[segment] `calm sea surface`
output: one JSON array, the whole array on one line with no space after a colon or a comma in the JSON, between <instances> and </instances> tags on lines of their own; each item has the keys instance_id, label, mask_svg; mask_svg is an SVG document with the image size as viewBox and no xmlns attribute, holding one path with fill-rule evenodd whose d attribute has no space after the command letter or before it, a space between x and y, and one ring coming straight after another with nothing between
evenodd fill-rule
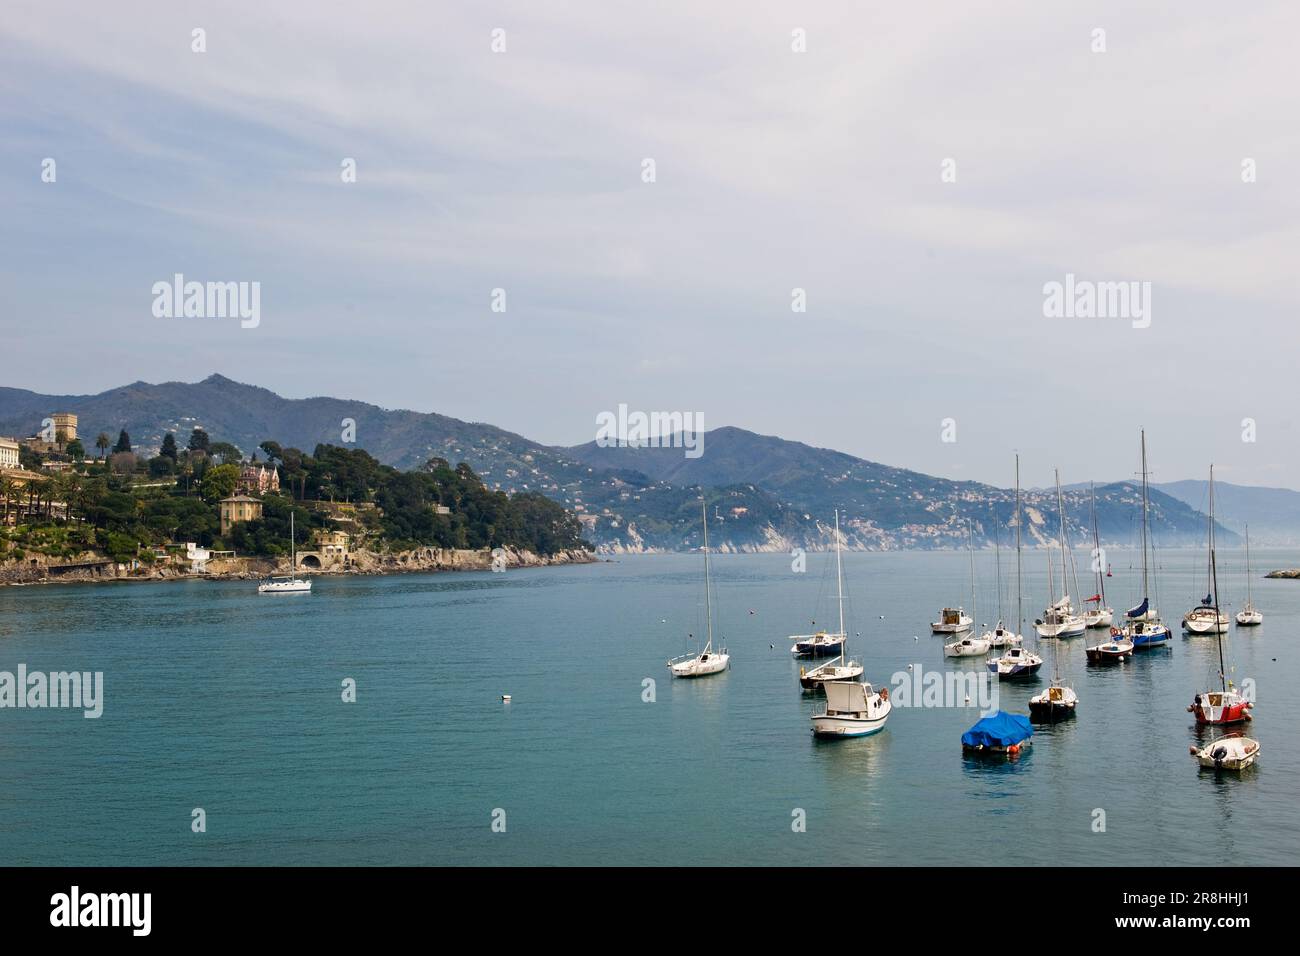
<instances>
[{"instance_id":1,"label":"calm sea surface","mask_svg":"<svg viewBox=\"0 0 1300 956\"><path fill-rule=\"evenodd\" d=\"M786 636L832 618L834 586L826 555L812 554L802 575L785 555L716 556L719 626L734 659L730 672L696 681L671 681L664 664L702 624L702 561L698 555L641 556L588 566L478 573L317 580L311 597L259 597L250 583L208 582L0 588L0 669L103 671L106 703L98 721L74 711L0 709L0 862L7 864L1084 864L1193 864L1227 858L1253 864L1295 864L1300 858L1300 736L1296 732L1300 582L1255 580L1254 595L1266 622L1227 641L1236 679L1256 681L1260 762L1241 777L1200 772L1186 751L1199 738L1185 707L1217 671L1214 639L1177 637L1172 646L1111 670L1084 667L1082 638L1061 643L1061 668L1081 696L1077 719L1037 731L1031 752L1014 764L963 759L958 738L979 716L973 708L896 708L881 735L820 743L808 733L817 699L800 694ZM927 625L944 603L970 603L968 558L961 553L845 554L854 648L878 687L909 667L979 669L978 662L946 662ZM1204 552L1161 551L1160 608L1174 627L1204 591ZM1137 599L1132 555L1113 551L1107 597L1118 610ZM1031 623L1047 602L1045 557L1026 552L1026 616ZM977 623L995 620L993 556L981 554ZM1027 713L1026 700L1051 677L1051 644L1041 681L1000 687L1002 708ZM1241 555L1228 552L1220 570L1227 603L1244 599ZM1296 563L1296 555L1257 549L1251 560L1263 571ZM191 810L206 810L207 833L191 833ZM357 703L341 702L341 681L356 679ZM806 812L806 832L791 831L796 807ZM1094 808L1105 810L1105 833L1093 833ZM506 833L491 830L496 809L505 813ZM644 702L644 678L654 679L655 702Z\"/></svg>"}]
</instances>

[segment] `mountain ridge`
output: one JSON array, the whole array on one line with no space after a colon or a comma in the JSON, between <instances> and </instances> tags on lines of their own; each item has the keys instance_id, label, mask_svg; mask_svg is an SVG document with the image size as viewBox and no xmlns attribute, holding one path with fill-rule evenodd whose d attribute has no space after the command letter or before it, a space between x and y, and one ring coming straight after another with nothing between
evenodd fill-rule
<instances>
[{"instance_id":1,"label":"mountain ridge","mask_svg":"<svg viewBox=\"0 0 1300 956\"><path fill-rule=\"evenodd\" d=\"M183 445L193 427L203 427L215 441L229 441L248 454L268 439L309 452L318 444L344 445L349 420L355 427L355 444L386 464L410 470L435 457L469 464L489 486L509 491L538 491L577 512L589 540L607 552L690 549L700 545L700 494L709 501L712 543L722 552L827 548L832 510L840 508L848 547L873 550L964 548L968 520L978 546L992 547L995 533L1004 545L1013 540L1013 491L976 481L947 479L864 459L839 451L725 425L703 434L703 455L688 459L681 448L601 447L594 441L571 447L546 445L490 424L323 395L294 399L214 373L199 382L137 382L89 395L51 395L0 386L0 434L29 435L55 410L77 413L82 443L92 450L95 433L127 429L136 448L154 454L169 430ZM1112 546L1135 541L1139 498L1131 481L1098 485L1098 522L1103 542ZM1162 545L1197 544L1205 538L1205 516L1191 503L1153 489L1153 528ZM1025 490L1027 547L1054 544L1058 525L1054 490ZM1087 492L1073 485L1065 494L1071 543L1087 547L1092 538ZM1235 544L1236 534L1224 527L1222 542Z\"/></svg>"}]
</instances>

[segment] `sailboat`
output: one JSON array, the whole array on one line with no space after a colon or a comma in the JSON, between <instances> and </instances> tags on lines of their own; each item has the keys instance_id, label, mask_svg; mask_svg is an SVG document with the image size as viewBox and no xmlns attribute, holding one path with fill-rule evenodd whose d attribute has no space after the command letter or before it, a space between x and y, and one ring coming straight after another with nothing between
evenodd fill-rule
<instances>
[{"instance_id":1,"label":"sailboat","mask_svg":"<svg viewBox=\"0 0 1300 956\"><path fill-rule=\"evenodd\" d=\"M1218 607L1217 588L1214 579L1214 492L1211 466L1211 480L1209 488L1209 509L1207 539L1207 593L1198 606L1184 616L1182 623L1184 631L1191 635L1218 634L1227 633L1229 625L1228 615Z\"/></svg>"},{"instance_id":2,"label":"sailboat","mask_svg":"<svg viewBox=\"0 0 1300 956\"><path fill-rule=\"evenodd\" d=\"M1171 638L1171 631L1161 620L1158 611L1152 605L1151 599L1149 553L1155 551L1149 531L1149 493L1145 430L1141 431L1142 517L1142 602L1127 611L1125 624L1119 628L1112 628L1112 638L1122 638L1132 643L1134 650L1145 650L1155 647L1167 645Z\"/></svg>"},{"instance_id":3,"label":"sailboat","mask_svg":"<svg viewBox=\"0 0 1300 956\"><path fill-rule=\"evenodd\" d=\"M1033 676L1041 668L1043 661L1040 656L1029 651L1018 643L1007 648L1002 656L987 661L988 670L1000 679L1009 679ZM1016 495L1015 499L1017 610L1016 627L1021 628L1024 619L1022 597L1022 541L1021 537L1022 519L1019 468L1019 455L1016 459Z\"/></svg>"},{"instance_id":4,"label":"sailboat","mask_svg":"<svg viewBox=\"0 0 1300 956\"><path fill-rule=\"evenodd\" d=\"M1082 613L1087 628L1110 628L1113 623L1113 609L1107 604L1105 596L1105 585L1106 569L1102 567L1102 551L1100 546L1095 501L1095 486L1090 486L1090 508L1094 541L1094 570L1096 582L1096 590L1093 596L1086 600L1085 604L1096 604L1096 608L1086 608Z\"/></svg>"},{"instance_id":5,"label":"sailboat","mask_svg":"<svg viewBox=\"0 0 1300 956\"><path fill-rule=\"evenodd\" d=\"M291 521L291 572L289 576L273 576L258 584L258 594L280 594L311 593L312 582L308 579L297 579L296 574L296 539L294 521L294 513L291 507L290 511Z\"/></svg>"},{"instance_id":6,"label":"sailboat","mask_svg":"<svg viewBox=\"0 0 1300 956\"><path fill-rule=\"evenodd\" d=\"M725 647L715 653L713 646L713 621L711 603L711 585L708 538L708 522L706 506L702 498L703 545L705 580L706 615L707 640L704 648L696 654L683 656L669 660L667 664L673 677L678 678L694 678L718 673L726 670L729 664L729 655Z\"/></svg>"},{"instance_id":7,"label":"sailboat","mask_svg":"<svg viewBox=\"0 0 1300 956\"><path fill-rule=\"evenodd\" d=\"M1131 658L1134 648L1133 642L1120 635L1113 626L1109 639L1084 648L1086 659L1091 664L1120 663ZM1095 599L1100 603L1096 611L1085 611L1084 617L1087 621L1089 614L1104 613L1104 624L1088 626L1107 626L1112 625L1113 611L1105 602L1104 587L1104 576L1100 558L1101 552L1096 518L1094 490L1092 497L1092 516L1094 536L1094 547L1098 592L1091 601Z\"/></svg>"},{"instance_id":8,"label":"sailboat","mask_svg":"<svg viewBox=\"0 0 1300 956\"><path fill-rule=\"evenodd\" d=\"M1044 612L1043 619L1034 621L1039 638L1065 638L1081 636L1087 630L1083 617L1075 614L1071 601L1066 580L1066 569L1068 560L1065 516L1058 472L1057 477L1057 488L1058 508L1060 512L1061 558L1061 582L1063 598L1056 602L1051 594L1052 582L1049 551L1049 605Z\"/></svg>"},{"instance_id":9,"label":"sailboat","mask_svg":"<svg viewBox=\"0 0 1300 956\"><path fill-rule=\"evenodd\" d=\"M989 648L1000 649L1020 645L1022 641L1022 636L1008 628L1004 624L1002 601L1003 595L1001 582L1000 545L1000 529L995 505L994 509L995 553L995 565L998 611L998 623L994 631L987 631L980 637L988 642Z\"/></svg>"},{"instance_id":10,"label":"sailboat","mask_svg":"<svg viewBox=\"0 0 1300 956\"><path fill-rule=\"evenodd\" d=\"M1262 614L1253 604L1251 593L1251 569L1250 562L1249 529L1247 524L1245 528L1246 550L1246 564L1247 598L1244 606L1236 615L1237 626L1255 626L1262 623Z\"/></svg>"},{"instance_id":11,"label":"sailboat","mask_svg":"<svg viewBox=\"0 0 1300 956\"><path fill-rule=\"evenodd\" d=\"M1198 725L1226 725L1250 720L1252 703L1239 693L1227 678L1223 652L1223 631L1216 631L1219 662L1219 689L1198 693L1187 709L1194 715ZM1210 582L1212 602L1209 606L1216 614L1219 610L1217 587L1217 566L1213 518L1211 518L1209 543L1210 557ZM1211 516L1213 513L1213 466L1211 466L1209 491Z\"/></svg>"},{"instance_id":12,"label":"sailboat","mask_svg":"<svg viewBox=\"0 0 1300 956\"><path fill-rule=\"evenodd\" d=\"M991 647L990 641L987 637L975 638L972 632L944 646L944 657L985 656ZM971 523L968 518L968 550L970 561L970 570L972 615L975 610L975 574L973 540L973 531Z\"/></svg>"},{"instance_id":13,"label":"sailboat","mask_svg":"<svg viewBox=\"0 0 1300 956\"><path fill-rule=\"evenodd\" d=\"M841 655L808 671L801 667L800 676L801 687L808 690L815 690L830 681L854 680L863 674L863 666L847 657L847 634L844 621L843 579L841 557L841 538L839 524L838 509L835 514L835 525L837 588L839 615L839 633L841 637Z\"/></svg>"},{"instance_id":14,"label":"sailboat","mask_svg":"<svg viewBox=\"0 0 1300 956\"><path fill-rule=\"evenodd\" d=\"M1042 693L1029 698L1029 707L1031 716L1050 719L1074 715L1078 700L1076 692L1062 680L1059 667L1060 653L1058 641L1053 644L1053 678L1048 688ZM1063 549L1062 562L1062 577L1064 586L1064 563L1066 559L1064 549L1066 527L1061 488L1058 469L1056 476L1058 507L1060 514L1060 531Z\"/></svg>"}]
</instances>

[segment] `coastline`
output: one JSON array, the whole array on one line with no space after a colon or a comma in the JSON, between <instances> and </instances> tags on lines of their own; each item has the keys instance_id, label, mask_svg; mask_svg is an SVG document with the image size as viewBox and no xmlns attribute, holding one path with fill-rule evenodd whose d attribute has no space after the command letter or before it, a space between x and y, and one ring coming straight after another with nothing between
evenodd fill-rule
<instances>
[{"instance_id":1,"label":"coastline","mask_svg":"<svg viewBox=\"0 0 1300 956\"><path fill-rule=\"evenodd\" d=\"M191 580L259 580L268 576L290 573L289 561L255 557L225 559L212 562L208 570L199 573L170 563L124 570L101 556L60 564L0 565L0 587L21 587L45 584L141 582ZM297 568L296 574L304 578L355 575L389 575L426 572L492 570L493 550L418 548L400 552L353 552L347 565L337 565L326 568ZM525 549L501 548L506 569L545 567L557 565L598 563L601 559L595 552L573 549L542 556Z\"/></svg>"}]
</instances>

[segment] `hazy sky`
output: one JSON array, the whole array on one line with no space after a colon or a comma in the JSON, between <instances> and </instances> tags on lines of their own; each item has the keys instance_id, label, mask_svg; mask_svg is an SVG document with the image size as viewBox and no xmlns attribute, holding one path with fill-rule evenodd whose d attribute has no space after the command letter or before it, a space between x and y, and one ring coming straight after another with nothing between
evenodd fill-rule
<instances>
[{"instance_id":1,"label":"hazy sky","mask_svg":"<svg viewBox=\"0 0 1300 956\"><path fill-rule=\"evenodd\" d=\"M490 422L550 444L590 441L602 409L674 410L941 475L1010 484L1012 450L1022 451L1026 483L1124 478L1136 469L1138 427L1148 428L1156 481L1202 476L1213 459L1223 480L1300 488L1298 226L1300 159L1300 7L1293 3L918 3L326 2L110 3L7 0L0 24L0 384L51 392L93 392L134 381L199 380L214 371L294 397L326 394ZM151 286L180 272L188 279L261 282L261 322L153 317ZM1151 282L1151 327L1138 330L1127 318L1045 318L1043 286L1070 273L1083 280ZM807 313L791 312L793 288L807 289ZM490 310L493 288L506 289L506 313ZM956 442L941 442L942 419L956 419ZM357 182L341 181L341 162L356 159ZM41 181L43 159L56 160L56 182ZM206 30L206 53L192 52L194 28ZM1256 420L1256 442L1241 441L1245 417ZM656 182L642 182L643 159L655 160ZM806 31L806 53L792 51L794 29ZM942 181L944 159L955 160L956 182ZM505 30L505 53L491 50L496 28Z\"/></svg>"}]
</instances>

